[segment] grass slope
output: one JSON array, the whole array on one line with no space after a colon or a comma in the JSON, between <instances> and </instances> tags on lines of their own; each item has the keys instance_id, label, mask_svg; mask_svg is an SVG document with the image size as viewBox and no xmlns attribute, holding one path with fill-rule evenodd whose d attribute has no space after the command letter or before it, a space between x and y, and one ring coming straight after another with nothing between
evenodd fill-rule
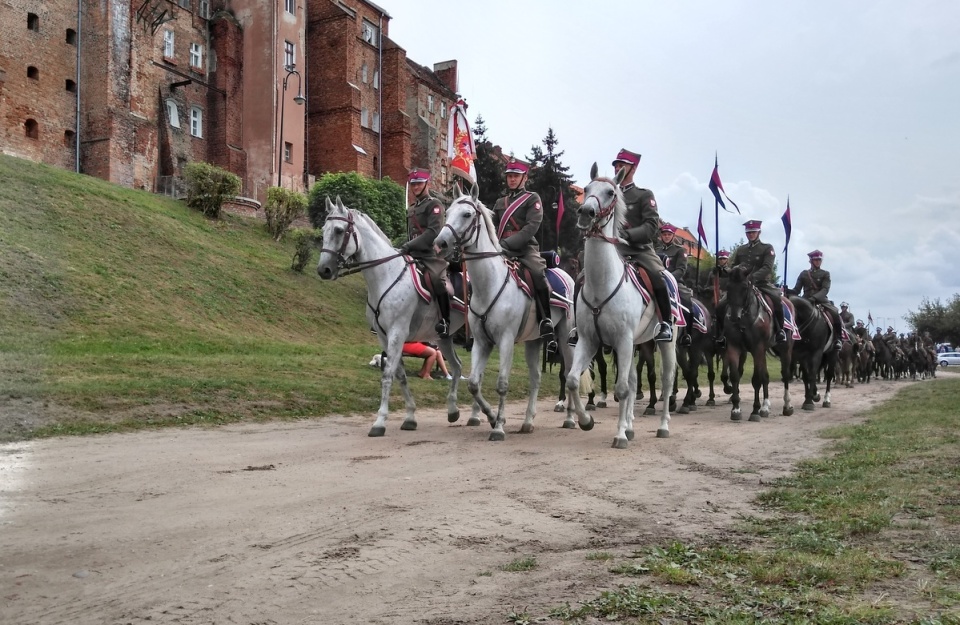
<instances>
[{"instance_id":1,"label":"grass slope","mask_svg":"<svg viewBox=\"0 0 960 625\"><path fill-rule=\"evenodd\" d=\"M104 431L158 424L374 412L379 400L379 373L365 364L379 349L364 320L365 284L360 275L330 283L320 281L310 267L303 275L291 271L292 246L272 241L260 221L229 215L211 222L181 202L10 157L0 156L0 327L0 410L6 405L8 417L28 404L44 407L19 426L0 427L0 437L94 431ZM438 404L447 385L413 380L414 392L421 405ZM527 389L519 375L512 386L516 397Z\"/></svg>"}]
</instances>

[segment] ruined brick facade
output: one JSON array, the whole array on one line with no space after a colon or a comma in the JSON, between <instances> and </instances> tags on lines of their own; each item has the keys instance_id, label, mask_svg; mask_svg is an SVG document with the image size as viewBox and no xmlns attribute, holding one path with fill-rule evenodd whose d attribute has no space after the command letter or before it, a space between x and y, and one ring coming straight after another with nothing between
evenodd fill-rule
<instances>
[{"instance_id":1,"label":"ruined brick facade","mask_svg":"<svg viewBox=\"0 0 960 625\"><path fill-rule=\"evenodd\" d=\"M428 167L440 181L446 178L446 138L449 106L456 101L457 62L438 63L432 70L407 60L405 51L388 37L390 16L377 6L362 0L79 0L5 0L0 3L0 151L94 175L128 187L157 190L181 175L185 163L203 159L241 175L244 195L263 201L270 185L304 189L311 177L330 171L357 171L372 177L388 176L401 183L411 167ZM296 96L302 91L307 100L301 104Z\"/></svg>"}]
</instances>

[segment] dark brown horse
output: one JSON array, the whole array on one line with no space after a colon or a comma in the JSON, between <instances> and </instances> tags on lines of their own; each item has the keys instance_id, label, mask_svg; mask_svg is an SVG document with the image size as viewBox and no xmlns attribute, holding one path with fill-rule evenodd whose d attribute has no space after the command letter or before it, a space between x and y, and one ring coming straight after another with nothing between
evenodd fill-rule
<instances>
[{"instance_id":1,"label":"dark brown horse","mask_svg":"<svg viewBox=\"0 0 960 625\"><path fill-rule=\"evenodd\" d=\"M747 355L753 355L754 370L752 380L755 396L750 421L757 421L770 415L769 387L769 375L767 363L768 350L780 360L784 395L783 415L793 415L793 409L789 397L790 367L793 342L789 333L785 344L775 346L775 330L770 306L783 305L779 302L767 303L749 279L749 272L742 267L738 266L730 270L724 319L724 336L726 340L726 359L730 374L730 383L733 388L731 420L738 421L742 419L739 385ZM760 397L761 389L763 396L762 403Z\"/></svg>"},{"instance_id":2,"label":"dark brown horse","mask_svg":"<svg viewBox=\"0 0 960 625\"><path fill-rule=\"evenodd\" d=\"M825 389L822 406L829 408L831 404L830 394L838 357L835 347L835 338L832 324L826 313L812 302L802 297L791 296L789 300L796 311L796 321L801 338L793 344L793 355L800 367L801 377L804 383L805 394L802 408L809 411L815 409L815 403L821 399L816 385L819 374L822 368Z\"/></svg>"}]
</instances>

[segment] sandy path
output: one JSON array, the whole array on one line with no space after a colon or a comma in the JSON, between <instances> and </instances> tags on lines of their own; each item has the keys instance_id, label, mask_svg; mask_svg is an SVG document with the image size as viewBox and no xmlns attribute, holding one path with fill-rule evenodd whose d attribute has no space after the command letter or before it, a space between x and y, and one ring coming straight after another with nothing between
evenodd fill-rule
<instances>
[{"instance_id":1,"label":"sandy path","mask_svg":"<svg viewBox=\"0 0 960 625\"><path fill-rule=\"evenodd\" d=\"M817 453L826 443L815 434L826 425L856 421L858 414L910 383L878 382L833 392L833 408L755 423L729 421L729 405L673 416L671 439L654 438L658 417L638 417L637 438L626 451L609 448L615 432L615 407L596 411L597 426L590 432L562 430L549 402L542 402L533 435L517 435L523 406L512 405L505 443L487 442L488 429L446 424L445 410L420 411L418 432L402 432L395 417L382 440L365 436L373 417L333 417L302 422L58 439L0 445L0 623L238 623L245 624L352 623L501 623L511 606L541 615L563 602L592 597L622 580L608 572L609 563L585 560L587 553L602 551L626 555L640 546L676 537L685 540L723 533L741 515L757 514L749 503L764 483L788 472L797 460ZM526 555L535 557L539 568L523 573L501 571L501 566ZM779 413L781 392L773 388L774 410Z\"/></svg>"}]
</instances>

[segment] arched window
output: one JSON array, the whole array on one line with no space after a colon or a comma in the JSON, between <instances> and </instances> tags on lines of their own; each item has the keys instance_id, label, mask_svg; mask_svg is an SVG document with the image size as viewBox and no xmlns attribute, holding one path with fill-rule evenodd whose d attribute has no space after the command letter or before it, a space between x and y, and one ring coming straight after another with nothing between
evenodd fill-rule
<instances>
[{"instance_id":1,"label":"arched window","mask_svg":"<svg viewBox=\"0 0 960 625\"><path fill-rule=\"evenodd\" d=\"M27 119L25 122L25 133L27 138L35 139L39 139L39 126L36 120L32 119Z\"/></svg>"},{"instance_id":2,"label":"arched window","mask_svg":"<svg viewBox=\"0 0 960 625\"><path fill-rule=\"evenodd\" d=\"M76 31L68 28L66 31L65 39L66 43L72 45L76 45L77 40Z\"/></svg>"},{"instance_id":3,"label":"arched window","mask_svg":"<svg viewBox=\"0 0 960 625\"><path fill-rule=\"evenodd\" d=\"M33 66L28 66L27 71L27 77L34 80L39 80L39 71L37 67Z\"/></svg>"},{"instance_id":4,"label":"arched window","mask_svg":"<svg viewBox=\"0 0 960 625\"><path fill-rule=\"evenodd\" d=\"M65 147L74 147L75 143L75 131L67 129L64 133L64 143Z\"/></svg>"},{"instance_id":5,"label":"arched window","mask_svg":"<svg viewBox=\"0 0 960 625\"><path fill-rule=\"evenodd\" d=\"M166 106L169 123L173 127L180 128L179 111L176 101L169 98L166 102Z\"/></svg>"},{"instance_id":6,"label":"arched window","mask_svg":"<svg viewBox=\"0 0 960 625\"><path fill-rule=\"evenodd\" d=\"M39 31L39 16L33 13L28 13L28 21L27 25L29 30L35 31Z\"/></svg>"},{"instance_id":7,"label":"arched window","mask_svg":"<svg viewBox=\"0 0 960 625\"><path fill-rule=\"evenodd\" d=\"M66 79L65 84L65 88L68 92L75 93L76 93L76 82L70 79Z\"/></svg>"}]
</instances>

